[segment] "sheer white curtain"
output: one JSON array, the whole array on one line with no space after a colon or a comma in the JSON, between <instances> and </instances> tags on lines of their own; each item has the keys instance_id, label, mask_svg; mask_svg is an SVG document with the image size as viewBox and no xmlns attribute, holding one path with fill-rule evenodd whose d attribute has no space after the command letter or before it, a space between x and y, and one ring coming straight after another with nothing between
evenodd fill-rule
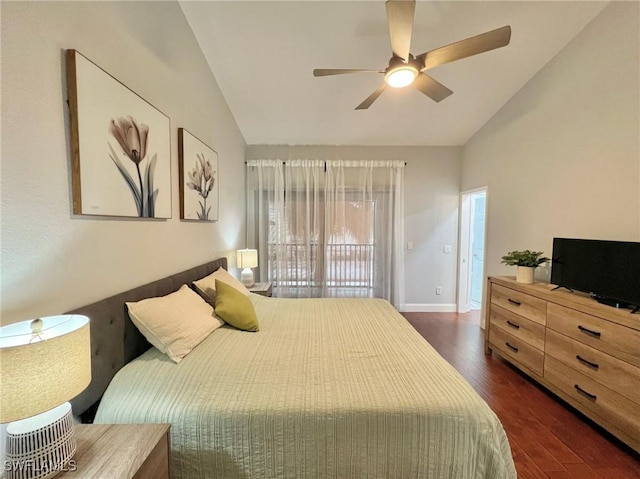
<instances>
[{"instance_id":1,"label":"sheer white curtain","mask_svg":"<svg viewBox=\"0 0 640 479\"><path fill-rule=\"evenodd\" d=\"M259 249L261 279L273 281L278 296L300 297L357 296L385 298L398 308L404 294L403 246L404 188L404 163L397 161L381 161L254 160L247 162L247 192L249 245Z\"/></svg>"}]
</instances>

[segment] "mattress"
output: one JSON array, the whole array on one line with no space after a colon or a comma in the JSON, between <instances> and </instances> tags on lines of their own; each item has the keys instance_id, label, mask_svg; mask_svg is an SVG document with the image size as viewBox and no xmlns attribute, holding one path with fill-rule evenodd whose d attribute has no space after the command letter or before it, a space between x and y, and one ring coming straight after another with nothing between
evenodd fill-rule
<instances>
[{"instance_id":1,"label":"mattress","mask_svg":"<svg viewBox=\"0 0 640 479\"><path fill-rule=\"evenodd\" d=\"M387 301L374 299L291 299L269 298L251 294L260 323L260 332L244 332L225 326L215 331L177 365L154 347L119 371L106 391L96 415L95 423L171 423L171 469L173 478L489 478L516 478L509 442L497 417L466 381L461 377Z\"/></svg>"}]
</instances>

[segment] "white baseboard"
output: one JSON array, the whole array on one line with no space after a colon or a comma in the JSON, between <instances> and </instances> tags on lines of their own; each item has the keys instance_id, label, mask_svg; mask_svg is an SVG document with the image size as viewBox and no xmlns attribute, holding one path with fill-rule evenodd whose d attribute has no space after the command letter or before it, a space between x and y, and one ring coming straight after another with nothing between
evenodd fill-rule
<instances>
[{"instance_id":1,"label":"white baseboard","mask_svg":"<svg viewBox=\"0 0 640 479\"><path fill-rule=\"evenodd\" d=\"M456 304L452 303L450 304L404 304L403 307L402 312L457 312L457 308Z\"/></svg>"}]
</instances>

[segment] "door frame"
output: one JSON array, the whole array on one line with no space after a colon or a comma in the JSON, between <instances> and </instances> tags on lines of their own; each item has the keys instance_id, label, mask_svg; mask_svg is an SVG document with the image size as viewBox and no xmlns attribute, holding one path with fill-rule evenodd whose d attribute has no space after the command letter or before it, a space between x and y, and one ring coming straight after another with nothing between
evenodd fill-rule
<instances>
[{"instance_id":1,"label":"door frame","mask_svg":"<svg viewBox=\"0 0 640 479\"><path fill-rule=\"evenodd\" d=\"M457 308L458 313L465 313L470 311L471 275L472 237L473 206L472 205L471 198L479 193L484 193L488 206L488 189L485 185L477 188L461 191L459 201L460 206L459 241L458 270L458 285ZM488 211L488 207L485 207L485 214L484 243L483 254L483 271L481 276L484 278L484 273L486 261L486 250ZM482 296L482 309L484 309L484 293Z\"/></svg>"}]
</instances>

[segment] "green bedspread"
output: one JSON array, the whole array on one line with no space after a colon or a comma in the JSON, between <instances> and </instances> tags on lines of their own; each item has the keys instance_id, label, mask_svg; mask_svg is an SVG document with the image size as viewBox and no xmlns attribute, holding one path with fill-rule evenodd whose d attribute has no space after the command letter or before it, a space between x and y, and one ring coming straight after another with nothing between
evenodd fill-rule
<instances>
[{"instance_id":1,"label":"green bedspread","mask_svg":"<svg viewBox=\"0 0 640 479\"><path fill-rule=\"evenodd\" d=\"M109 385L96 416L96 423L171 423L172 478L377 478L492 479L516 477L509 444L498 418L471 387L387 301L371 299L278 299L252 295L261 327L258 333L240 331L226 326L215 331L177 365L153 348L123 368Z\"/></svg>"}]
</instances>

